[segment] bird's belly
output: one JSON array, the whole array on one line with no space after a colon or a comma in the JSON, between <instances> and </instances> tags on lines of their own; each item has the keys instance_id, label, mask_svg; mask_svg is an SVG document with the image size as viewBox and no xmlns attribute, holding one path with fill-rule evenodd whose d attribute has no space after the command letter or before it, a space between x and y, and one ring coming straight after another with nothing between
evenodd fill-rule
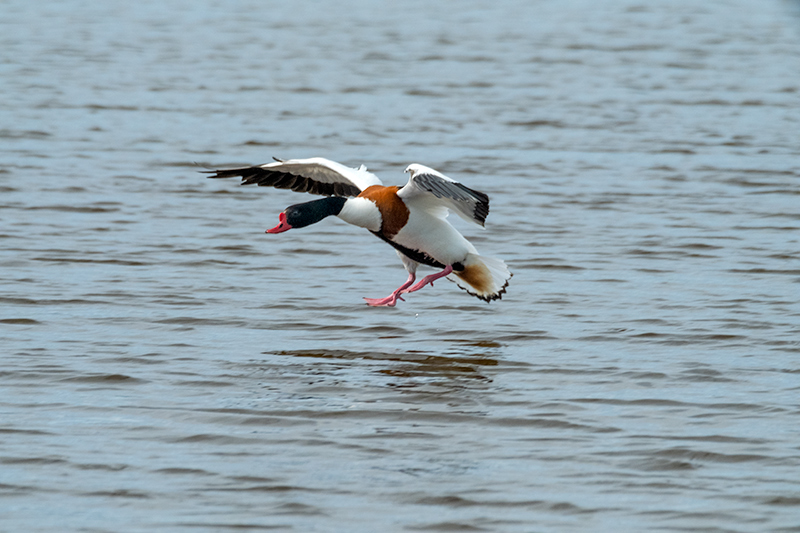
<instances>
[{"instance_id":1,"label":"bird's belly","mask_svg":"<svg viewBox=\"0 0 800 533\"><path fill-rule=\"evenodd\" d=\"M418 263L437 268L443 268L446 266L424 252L419 250L406 247L395 242L382 233L378 232L371 232L375 235L388 243L405 256Z\"/></svg>"},{"instance_id":2,"label":"bird's belly","mask_svg":"<svg viewBox=\"0 0 800 533\"><path fill-rule=\"evenodd\" d=\"M463 261L468 253L477 253L475 247L468 241L452 226L446 221L432 217L427 220L419 219L415 222L411 221L404 227L391 239L398 249L401 247L419 252L432 259L442 265L452 265ZM413 259L424 264L431 264L426 261L420 261L404 252Z\"/></svg>"}]
</instances>

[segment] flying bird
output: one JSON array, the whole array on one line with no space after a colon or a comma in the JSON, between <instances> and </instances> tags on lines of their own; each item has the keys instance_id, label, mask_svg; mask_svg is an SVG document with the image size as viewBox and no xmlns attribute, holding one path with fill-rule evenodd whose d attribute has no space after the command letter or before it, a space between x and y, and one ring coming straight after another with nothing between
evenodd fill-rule
<instances>
[{"instance_id":1,"label":"flying bird","mask_svg":"<svg viewBox=\"0 0 800 533\"><path fill-rule=\"evenodd\" d=\"M266 232L274 234L311 225L329 216L337 216L346 222L366 229L395 248L408 273L408 280L385 298L364 298L368 305L394 307L402 295L414 292L445 276L470 294L488 302L502 298L512 275L503 261L479 255L475 247L460 234L446 219L450 210L468 221L483 227L489 211L489 199L486 194L469 188L431 168L418 164L410 164L404 172L411 174L407 184L402 187L385 185L363 165L355 169L327 159L318 158L277 160L263 165L210 171L210 178L242 177L242 185L254 184L320 195L325 198L289 206L279 216L279 224ZM438 269L415 284L417 267L421 264Z\"/></svg>"}]
</instances>

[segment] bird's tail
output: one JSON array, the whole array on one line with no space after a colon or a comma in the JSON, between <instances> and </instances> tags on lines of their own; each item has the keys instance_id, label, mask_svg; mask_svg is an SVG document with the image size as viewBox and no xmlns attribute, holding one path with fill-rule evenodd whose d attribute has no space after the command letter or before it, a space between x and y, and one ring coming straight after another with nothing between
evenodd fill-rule
<instances>
[{"instance_id":1,"label":"bird's tail","mask_svg":"<svg viewBox=\"0 0 800 533\"><path fill-rule=\"evenodd\" d=\"M451 274L448 278L470 294L488 302L502 298L512 276L506 265L502 260L481 256L477 254L470 253L463 262L464 270Z\"/></svg>"}]
</instances>

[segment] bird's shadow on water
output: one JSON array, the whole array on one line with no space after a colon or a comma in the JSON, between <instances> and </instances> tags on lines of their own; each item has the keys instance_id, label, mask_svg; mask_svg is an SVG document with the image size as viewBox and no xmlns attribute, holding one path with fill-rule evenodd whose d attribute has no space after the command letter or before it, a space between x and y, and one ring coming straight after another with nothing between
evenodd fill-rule
<instances>
[{"instance_id":1,"label":"bird's shadow on water","mask_svg":"<svg viewBox=\"0 0 800 533\"><path fill-rule=\"evenodd\" d=\"M269 354L299 358L307 358L341 362L349 366L354 362L361 361L368 364L367 371L395 378L387 385L400 389L416 389L423 386L437 386L447 388L462 388L468 384L489 383L493 380L488 376L487 368L498 366L499 362L485 350L456 347L450 353L441 354L412 350L390 352L375 350L354 351L341 349L322 349L292 350L276 352L264 352Z\"/></svg>"}]
</instances>

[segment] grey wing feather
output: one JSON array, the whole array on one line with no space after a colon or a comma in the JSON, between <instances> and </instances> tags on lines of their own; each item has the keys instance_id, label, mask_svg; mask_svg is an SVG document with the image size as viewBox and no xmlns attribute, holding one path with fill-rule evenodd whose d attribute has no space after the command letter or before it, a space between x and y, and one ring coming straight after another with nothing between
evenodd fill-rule
<instances>
[{"instance_id":1,"label":"grey wing feather","mask_svg":"<svg viewBox=\"0 0 800 533\"><path fill-rule=\"evenodd\" d=\"M478 223L483 226L489 211L489 197L484 193L472 189L456 181L442 179L441 177L431 174L417 174L411 180L419 188L432 194L437 198L448 200L448 207L452 208L464 218Z\"/></svg>"}]
</instances>

